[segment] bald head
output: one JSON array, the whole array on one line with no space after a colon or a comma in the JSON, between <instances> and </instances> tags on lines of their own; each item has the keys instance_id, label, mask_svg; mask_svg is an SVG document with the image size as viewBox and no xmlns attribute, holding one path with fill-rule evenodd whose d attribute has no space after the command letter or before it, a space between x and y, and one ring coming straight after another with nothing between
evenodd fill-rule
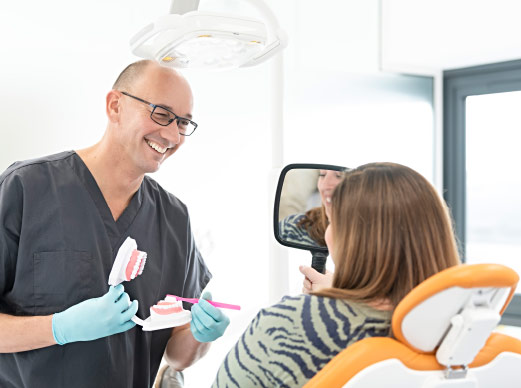
<instances>
[{"instance_id":1,"label":"bald head","mask_svg":"<svg viewBox=\"0 0 521 388\"><path fill-rule=\"evenodd\" d=\"M125 90L131 87L131 86L143 73L145 68L150 65L151 60L140 60L129 65L122 71L113 85L112 89L117 90Z\"/></svg>"},{"instance_id":2,"label":"bald head","mask_svg":"<svg viewBox=\"0 0 521 388\"><path fill-rule=\"evenodd\" d=\"M128 91L132 90L134 85L144 76L148 73L153 72L158 72L163 74L172 76L181 82L187 84L187 81L176 70L159 65L157 62L146 59L137 61L127 66L120 74L111 89Z\"/></svg>"}]
</instances>

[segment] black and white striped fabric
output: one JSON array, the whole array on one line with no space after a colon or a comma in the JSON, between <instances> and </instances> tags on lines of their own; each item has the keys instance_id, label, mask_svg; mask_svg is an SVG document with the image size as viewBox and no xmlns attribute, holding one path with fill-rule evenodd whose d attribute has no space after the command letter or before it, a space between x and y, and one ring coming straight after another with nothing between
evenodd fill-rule
<instances>
[{"instance_id":1,"label":"black and white striped fabric","mask_svg":"<svg viewBox=\"0 0 521 388\"><path fill-rule=\"evenodd\" d=\"M280 236L283 240L294 243L297 243L309 246L320 246L317 242L310 237L306 229L297 225L297 224L305 218L305 214L294 214L285 218L279 222L279 228Z\"/></svg>"},{"instance_id":2,"label":"black and white striped fabric","mask_svg":"<svg viewBox=\"0 0 521 388\"><path fill-rule=\"evenodd\" d=\"M227 355L218 372L213 388L282 387L301 387L332 359L337 354L349 345L366 337L387 336L390 328L391 312L376 310L364 304L341 300L308 295L300 295L296 297L284 297L278 304L260 311L236 344Z\"/></svg>"}]
</instances>

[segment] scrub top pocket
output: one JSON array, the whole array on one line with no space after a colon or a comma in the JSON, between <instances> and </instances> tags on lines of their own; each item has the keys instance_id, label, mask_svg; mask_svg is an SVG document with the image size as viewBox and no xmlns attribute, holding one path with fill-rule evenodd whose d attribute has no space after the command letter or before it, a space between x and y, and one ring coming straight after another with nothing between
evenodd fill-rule
<instances>
[{"instance_id":1,"label":"scrub top pocket","mask_svg":"<svg viewBox=\"0 0 521 388\"><path fill-rule=\"evenodd\" d=\"M35 315L40 315L49 314L62 311L71 306L91 297L93 264L92 256L89 252L73 251L57 251L53 252L39 252L34 254L34 301Z\"/></svg>"}]
</instances>

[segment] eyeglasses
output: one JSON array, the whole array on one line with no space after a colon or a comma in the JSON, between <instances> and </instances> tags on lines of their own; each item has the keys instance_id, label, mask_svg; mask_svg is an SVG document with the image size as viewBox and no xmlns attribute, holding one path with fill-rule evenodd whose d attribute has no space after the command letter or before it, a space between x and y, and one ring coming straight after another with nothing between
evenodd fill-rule
<instances>
[{"instance_id":1,"label":"eyeglasses","mask_svg":"<svg viewBox=\"0 0 521 388\"><path fill-rule=\"evenodd\" d=\"M177 122L178 129L180 134L184 136L190 136L194 132L198 125L192 121L187 118L181 117L177 115L173 112L161 106L153 104L147 101L132 95L126 92L122 91L120 92L127 96L146 104L152 108L151 112L150 117L153 121L162 126L167 126L171 124L174 120Z\"/></svg>"}]
</instances>

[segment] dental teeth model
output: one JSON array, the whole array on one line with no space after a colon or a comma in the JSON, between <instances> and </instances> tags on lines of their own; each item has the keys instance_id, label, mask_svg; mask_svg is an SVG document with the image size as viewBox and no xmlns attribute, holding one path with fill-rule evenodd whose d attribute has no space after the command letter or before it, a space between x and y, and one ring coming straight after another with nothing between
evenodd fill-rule
<instances>
[{"instance_id":1,"label":"dental teeth model","mask_svg":"<svg viewBox=\"0 0 521 388\"><path fill-rule=\"evenodd\" d=\"M160 301L155 305L150 308L150 329L153 330L165 327L172 327L182 325L191 321L191 311L183 309L182 302L178 301L174 298L167 296L164 300ZM145 327L142 329L146 330Z\"/></svg>"},{"instance_id":2,"label":"dental teeth model","mask_svg":"<svg viewBox=\"0 0 521 388\"><path fill-rule=\"evenodd\" d=\"M182 312L187 310L183 310L182 302L179 302L173 298L167 296L165 299L160 301L155 305L150 308L151 319L154 321L168 320L172 317L179 317Z\"/></svg>"},{"instance_id":3,"label":"dental teeth model","mask_svg":"<svg viewBox=\"0 0 521 388\"><path fill-rule=\"evenodd\" d=\"M148 253L137 250L137 244L135 240L129 237L128 237L121 246L118 252L109 276L108 284L115 286L124 281L129 281L142 274L146 262L147 254Z\"/></svg>"},{"instance_id":4,"label":"dental teeth model","mask_svg":"<svg viewBox=\"0 0 521 388\"><path fill-rule=\"evenodd\" d=\"M191 312L183 309L182 302L178 301L172 297L168 296L163 300L159 301L156 305L150 307L150 316L146 320L142 320L136 317L132 318L135 323L142 326L143 331L149 331L156 330L178 326L185 324L191 321Z\"/></svg>"}]
</instances>

